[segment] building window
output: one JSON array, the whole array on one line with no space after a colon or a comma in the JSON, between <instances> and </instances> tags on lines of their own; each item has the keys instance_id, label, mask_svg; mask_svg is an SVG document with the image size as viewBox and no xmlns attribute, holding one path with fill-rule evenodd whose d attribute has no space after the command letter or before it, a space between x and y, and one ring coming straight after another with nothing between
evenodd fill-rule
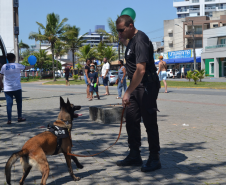
<instances>
[{"instance_id":1,"label":"building window","mask_svg":"<svg viewBox=\"0 0 226 185\"><path fill-rule=\"evenodd\" d=\"M220 42L220 44L223 44L221 45L226 44L226 39L221 39Z\"/></svg>"},{"instance_id":2,"label":"building window","mask_svg":"<svg viewBox=\"0 0 226 185\"><path fill-rule=\"evenodd\" d=\"M218 27L218 24L213 24L214 29L215 28Z\"/></svg>"},{"instance_id":3,"label":"building window","mask_svg":"<svg viewBox=\"0 0 226 185\"><path fill-rule=\"evenodd\" d=\"M212 63L209 63L210 67L209 69L209 73L210 75L214 75L214 62L210 62Z\"/></svg>"}]
</instances>

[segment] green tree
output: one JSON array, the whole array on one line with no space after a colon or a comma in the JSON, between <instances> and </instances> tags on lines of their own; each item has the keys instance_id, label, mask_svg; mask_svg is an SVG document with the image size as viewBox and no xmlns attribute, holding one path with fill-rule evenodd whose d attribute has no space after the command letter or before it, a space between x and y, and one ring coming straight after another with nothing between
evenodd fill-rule
<instances>
[{"instance_id":1,"label":"green tree","mask_svg":"<svg viewBox=\"0 0 226 185\"><path fill-rule=\"evenodd\" d=\"M29 49L30 48L29 45L26 44L21 41L23 40L21 40L18 45L19 47L20 58L22 58L21 48L22 49Z\"/></svg>"},{"instance_id":2,"label":"green tree","mask_svg":"<svg viewBox=\"0 0 226 185\"><path fill-rule=\"evenodd\" d=\"M190 70L188 71L187 72L186 78L189 79L189 83L192 78L193 72L193 71Z\"/></svg>"},{"instance_id":3,"label":"green tree","mask_svg":"<svg viewBox=\"0 0 226 185\"><path fill-rule=\"evenodd\" d=\"M55 57L57 60L59 56L60 58L67 53L67 49L65 49L65 44L63 42L59 41L58 40L55 44ZM56 64L56 68L58 71L58 61Z\"/></svg>"},{"instance_id":4,"label":"green tree","mask_svg":"<svg viewBox=\"0 0 226 185\"><path fill-rule=\"evenodd\" d=\"M198 76L200 80L201 83L201 81L205 76L206 71L203 69L200 71L199 72Z\"/></svg>"},{"instance_id":5,"label":"green tree","mask_svg":"<svg viewBox=\"0 0 226 185\"><path fill-rule=\"evenodd\" d=\"M108 46L104 48L104 57L106 57L108 59L109 63L113 60L117 59L117 54L115 48L114 50L112 46Z\"/></svg>"},{"instance_id":6,"label":"green tree","mask_svg":"<svg viewBox=\"0 0 226 185\"><path fill-rule=\"evenodd\" d=\"M105 44L103 42L99 42L99 44L98 45L94 47L94 49L96 52L95 58L101 61L102 64L103 59L105 56Z\"/></svg>"},{"instance_id":7,"label":"green tree","mask_svg":"<svg viewBox=\"0 0 226 185\"><path fill-rule=\"evenodd\" d=\"M40 48L39 52L35 52L34 53L33 52L34 56L36 56L37 60L35 67L36 69L39 68L40 70L40 79L42 79L42 78L43 65L46 63L52 63L51 56L46 54L48 53L48 52L44 50L41 50Z\"/></svg>"},{"instance_id":8,"label":"green tree","mask_svg":"<svg viewBox=\"0 0 226 185\"><path fill-rule=\"evenodd\" d=\"M123 52L123 48L124 46L119 40L119 38L116 25L116 21L114 21L110 18L108 18L107 23L108 21L108 26L110 30L111 34L106 32L105 30L100 30L102 29L97 30L97 32L102 34L106 35L107 41L107 42L112 43L118 43L118 59L120 59L120 49L121 47Z\"/></svg>"},{"instance_id":9,"label":"green tree","mask_svg":"<svg viewBox=\"0 0 226 185\"><path fill-rule=\"evenodd\" d=\"M98 54L97 53L95 49L96 48L91 48L90 44L86 45L85 45L81 47L80 47L78 52L75 52L75 56L76 54L79 58L79 61L84 61L89 58L94 57Z\"/></svg>"},{"instance_id":10,"label":"green tree","mask_svg":"<svg viewBox=\"0 0 226 185\"><path fill-rule=\"evenodd\" d=\"M42 35L40 30L39 33L33 33L35 32L30 33L29 39L34 39L42 41L47 41L49 42L51 46L52 58L52 63L53 75L54 81L56 80L55 76L54 61L54 53L55 45L56 41L60 40L59 37L65 32L66 28L69 25L65 25L65 22L69 19L65 18L60 22L60 18L58 14L52 13L48 14L47 15L47 20L46 25L45 27L42 23L36 22L39 26L44 32Z\"/></svg>"},{"instance_id":11,"label":"green tree","mask_svg":"<svg viewBox=\"0 0 226 185\"><path fill-rule=\"evenodd\" d=\"M79 35L80 28L79 28L75 26L69 26L65 29L67 30L62 34L62 38L61 39L65 42L65 46L68 50L72 51L72 55L73 69L75 65L75 63L74 58L76 50L76 49L80 47L82 43L86 42L86 40L83 40L83 36L87 34L87 33L80 37L78 37Z\"/></svg>"},{"instance_id":12,"label":"green tree","mask_svg":"<svg viewBox=\"0 0 226 185\"><path fill-rule=\"evenodd\" d=\"M199 79L198 74L199 76L199 71L198 70L194 70L193 75L192 73L192 78L194 81L196 85L197 83L197 82Z\"/></svg>"}]
</instances>

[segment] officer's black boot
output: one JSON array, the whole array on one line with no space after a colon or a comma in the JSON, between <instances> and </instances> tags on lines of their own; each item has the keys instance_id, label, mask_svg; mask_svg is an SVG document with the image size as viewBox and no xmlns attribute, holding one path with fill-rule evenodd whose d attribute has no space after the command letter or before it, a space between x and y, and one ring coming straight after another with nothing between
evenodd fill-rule
<instances>
[{"instance_id":1,"label":"officer's black boot","mask_svg":"<svg viewBox=\"0 0 226 185\"><path fill-rule=\"evenodd\" d=\"M131 148L130 151L129 155L123 160L119 161L116 162L117 166L141 166L143 162L142 161L140 154L140 152L139 148L137 149L135 149Z\"/></svg>"},{"instance_id":2,"label":"officer's black boot","mask_svg":"<svg viewBox=\"0 0 226 185\"><path fill-rule=\"evenodd\" d=\"M150 153L149 158L146 164L143 165L141 169L142 172L147 172L154 171L161 168L161 163L159 158L159 154L151 154Z\"/></svg>"}]
</instances>

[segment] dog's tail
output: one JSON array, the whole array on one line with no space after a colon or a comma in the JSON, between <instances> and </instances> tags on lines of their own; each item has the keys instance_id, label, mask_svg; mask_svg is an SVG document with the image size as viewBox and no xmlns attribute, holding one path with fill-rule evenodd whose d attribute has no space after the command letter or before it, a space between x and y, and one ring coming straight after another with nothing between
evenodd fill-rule
<instances>
[{"instance_id":1,"label":"dog's tail","mask_svg":"<svg viewBox=\"0 0 226 185\"><path fill-rule=\"evenodd\" d=\"M11 155L11 156L8 160L5 167L5 172L7 184L10 185L11 183L11 168L14 163L15 163L18 158L24 156L28 155L29 151L27 150L22 150L18 152Z\"/></svg>"}]
</instances>

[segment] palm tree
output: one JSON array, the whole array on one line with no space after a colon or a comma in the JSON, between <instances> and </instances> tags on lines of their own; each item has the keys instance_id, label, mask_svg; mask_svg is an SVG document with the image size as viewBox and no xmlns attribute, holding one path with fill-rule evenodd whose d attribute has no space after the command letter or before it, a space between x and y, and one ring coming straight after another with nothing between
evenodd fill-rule
<instances>
[{"instance_id":1,"label":"palm tree","mask_svg":"<svg viewBox=\"0 0 226 185\"><path fill-rule=\"evenodd\" d=\"M79 52L75 52L75 56L76 54L79 58L79 61L84 61L89 58L97 56L96 55L96 53L95 48L91 48L90 44L86 45L85 45L79 48Z\"/></svg>"},{"instance_id":2,"label":"palm tree","mask_svg":"<svg viewBox=\"0 0 226 185\"><path fill-rule=\"evenodd\" d=\"M115 60L117 58L117 54L115 48L114 50L112 46L108 46L104 48L104 56L108 59L109 63L113 60Z\"/></svg>"},{"instance_id":3,"label":"palm tree","mask_svg":"<svg viewBox=\"0 0 226 185\"><path fill-rule=\"evenodd\" d=\"M22 56L21 49L29 49L29 45L26 44L21 41L23 40L21 40L18 45L19 47L20 58Z\"/></svg>"},{"instance_id":4,"label":"palm tree","mask_svg":"<svg viewBox=\"0 0 226 185\"><path fill-rule=\"evenodd\" d=\"M46 54L48 53L48 52L44 50L41 50L40 48L39 52L36 52L32 53L36 56L37 60L37 63L36 61L37 66L40 70L40 79L42 79L42 72L43 66L45 62L51 62L51 56Z\"/></svg>"},{"instance_id":5,"label":"palm tree","mask_svg":"<svg viewBox=\"0 0 226 185\"><path fill-rule=\"evenodd\" d=\"M73 70L75 65L74 56L77 48L81 46L82 43L86 42L86 40L83 40L83 36L84 36L88 33L86 33L82 36L80 37L78 37L80 29L75 26L69 26L65 29L67 30L62 34L62 38L61 39L65 42L65 46L67 49L72 51L72 56L73 68Z\"/></svg>"},{"instance_id":6,"label":"palm tree","mask_svg":"<svg viewBox=\"0 0 226 185\"><path fill-rule=\"evenodd\" d=\"M60 58L67 53L67 49L65 49L65 44L59 41L58 40L55 44L55 57L57 60L59 56ZM56 68L58 71L58 62L56 62Z\"/></svg>"},{"instance_id":7,"label":"palm tree","mask_svg":"<svg viewBox=\"0 0 226 185\"><path fill-rule=\"evenodd\" d=\"M118 43L118 57L120 60L120 44L122 47L122 52L123 50L123 45L119 40L118 34L116 26L116 22L114 21L110 18L108 18L108 24L111 34L108 33L104 30L100 30L102 29L97 30L98 33L106 35L107 37L108 42L113 43Z\"/></svg>"},{"instance_id":8,"label":"palm tree","mask_svg":"<svg viewBox=\"0 0 226 185\"><path fill-rule=\"evenodd\" d=\"M95 58L101 61L102 64L103 59L105 56L105 44L102 42L101 42L96 46L94 47L97 53L96 54Z\"/></svg>"},{"instance_id":9,"label":"palm tree","mask_svg":"<svg viewBox=\"0 0 226 185\"><path fill-rule=\"evenodd\" d=\"M30 33L29 39L34 39L42 41L48 41L51 45L52 59L53 75L54 81L56 80L55 76L54 61L54 53L55 45L56 41L60 40L59 37L65 32L66 28L69 25L65 25L65 22L69 19L65 18L60 22L60 20L59 15L54 13L49 13L51 14L47 14L47 20L46 25L45 27L42 23L36 22L43 31L44 29L44 33L42 35L39 31L39 33L33 33L35 32Z\"/></svg>"}]
</instances>

